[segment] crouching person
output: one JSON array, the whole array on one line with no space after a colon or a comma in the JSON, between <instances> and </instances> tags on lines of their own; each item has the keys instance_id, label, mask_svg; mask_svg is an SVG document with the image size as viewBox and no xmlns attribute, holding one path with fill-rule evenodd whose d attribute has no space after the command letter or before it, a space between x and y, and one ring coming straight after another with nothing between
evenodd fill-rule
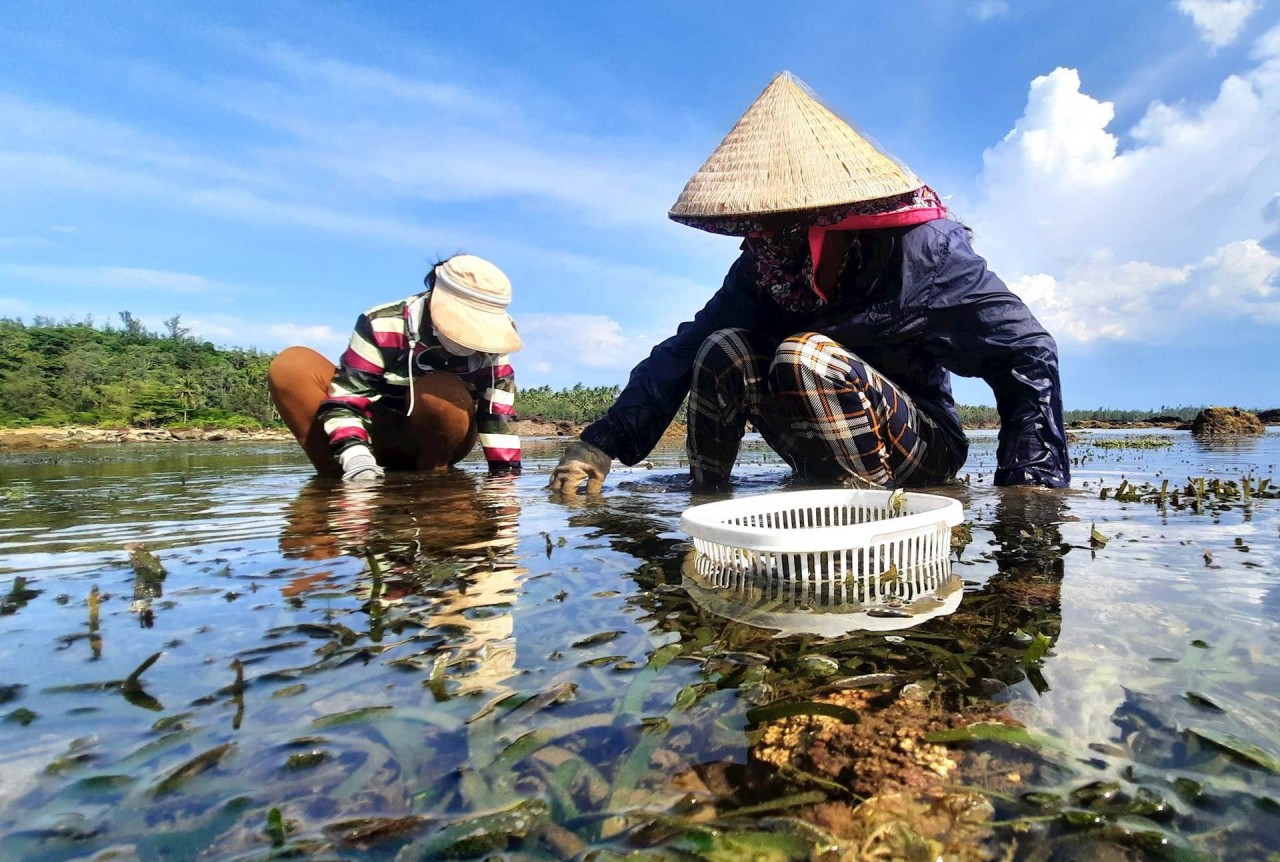
<instances>
[{"instance_id":1,"label":"crouching person","mask_svg":"<svg viewBox=\"0 0 1280 862\"><path fill-rule=\"evenodd\" d=\"M521 340L507 310L511 297L510 281L495 265L472 255L458 255L435 265L425 278L426 290L408 298L375 307L359 316L348 347L336 368L315 350L298 346L287 348L274 359L268 371L268 389L279 413L320 474L340 474L348 483L381 481L387 471L432 470L463 460L479 439L491 473L520 472L521 444L509 427L514 418L515 382L508 355L521 348Z\"/></svg>"},{"instance_id":2,"label":"crouching person","mask_svg":"<svg viewBox=\"0 0 1280 862\"><path fill-rule=\"evenodd\" d=\"M687 185L669 215L675 221L714 233L743 237L742 253L707 306L633 369L629 382L607 413L568 446L549 487L565 494L599 491L614 459L633 465L649 453L688 395L687 452L694 486L711 489L727 483L748 421L801 478L820 482L887 487L934 484L950 480L965 461L968 445L952 395L950 374L981 378L992 388L1001 423L994 481L1000 485L1067 486L1070 481L1056 343L1020 299L1005 286L971 247L967 228L950 218L938 195L905 167L870 144L785 73L766 89Z\"/></svg>"}]
</instances>

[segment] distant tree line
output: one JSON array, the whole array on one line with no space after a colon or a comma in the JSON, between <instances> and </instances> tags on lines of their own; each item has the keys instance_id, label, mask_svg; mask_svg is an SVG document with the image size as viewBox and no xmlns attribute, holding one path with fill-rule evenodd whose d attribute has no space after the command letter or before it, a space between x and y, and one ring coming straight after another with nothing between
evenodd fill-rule
<instances>
[{"instance_id":1,"label":"distant tree line","mask_svg":"<svg viewBox=\"0 0 1280 862\"><path fill-rule=\"evenodd\" d=\"M17 319L0 318L0 425L65 424L136 426L257 427L279 423L265 388L266 371L273 355L250 349L220 348L192 337L178 314L165 321L163 332L150 332L128 311L118 313L119 320L97 325L91 319L58 321L38 316L28 325ZM588 387L579 384L557 391L548 386L520 389L516 406L521 418L586 423L601 418L620 392L617 386ZM1065 411L1066 422L1095 420L1139 421L1161 416L1190 421L1201 407L1161 407L1157 410L1098 409ZM961 421L968 427L997 427L1000 421L994 406L959 406ZM684 407L675 418L684 420Z\"/></svg>"},{"instance_id":2,"label":"distant tree line","mask_svg":"<svg viewBox=\"0 0 1280 862\"><path fill-rule=\"evenodd\" d=\"M517 396L517 406L520 417L526 419L565 420L577 423L586 423L601 418L619 394L620 388L616 386L587 387L577 384L567 389L553 390L548 386L520 390ZM1174 417L1183 421L1190 421L1203 408L1191 406L1171 407L1163 406L1156 410L1128 410L1101 408L1090 410L1070 410L1064 412L1065 422L1100 420L1115 422L1148 420L1159 417ZM957 409L963 424L968 428L999 427L999 416L995 407L958 405ZM684 421L686 408L682 406L676 417L676 421Z\"/></svg>"},{"instance_id":3,"label":"distant tree line","mask_svg":"<svg viewBox=\"0 0 1280 862\"><path fill-rule=\"evenodd\" d=\"M1097 421L1118 422L1131 422L1148 421L1153 419L1191 421L1204 408L1197 406L1182 406L1176 407L1162 406L1153 410L1097 408L1087 409L1064 410L1065 423ZM999 415L995 407L959 405L957 408L963 425L970 428L994 428L999 426Z\"/></svg>"},{"instance_id":4,"label":"distant tree line","mask_svg":"<svg viewBox=\"0 0 1280 862\"><path fill-rule=\"evenodd\" d=\"M216 348L211 342L195 340L177 315L166 321L164 333L150 332L128 311L119 313L119 324L96 326L92 319L56 321L38 316L28 326L18 319L0 318L0 425L63 424L138 426L200 425L206 427L256 427L274 422L275 416L266 391L265 374L272 355L252 350Z\"/></svg>"},{"instance_id":5,"label":"distant tree line","mask_svg":"<svg viewBox=\"0 0 1280 862\"><path fill-rule=\"evenodd\" d=\"M585 387L579 383L569 388L556 391L545 385L540 387L519 389L517 393L517 411L522 419L563 420L578 423L586 423L601 418L620 392L618 386Z\"/></svg>"}]
</instances>

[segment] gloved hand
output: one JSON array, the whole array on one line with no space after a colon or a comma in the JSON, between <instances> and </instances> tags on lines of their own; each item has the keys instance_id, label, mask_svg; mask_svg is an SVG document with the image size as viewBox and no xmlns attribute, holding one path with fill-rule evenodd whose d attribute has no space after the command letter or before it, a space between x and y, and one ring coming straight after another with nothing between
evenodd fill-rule
<instances>
[{"instance_id":1,"label":"gloved hand","mask_svg":"<svg viewBox=\"0 0 1280 862\"><path fill-rule=\"evenodd\" d=\"M353 445L339 453L338 459L343 469L343 481L350 483L371 483L381 481L385 475L385 471L377 462L368 446L362 445Z\"/></svg>"},{"instance_id":2,"label":"gloved hand","mask_svg":"<svg viewBox=\"0 0 1280 862\"><path fill-rule=\"evenodd\" d=\"M602 450L592 444L577 440L568 445L560 461L554 470L548 488L553 491L568 495L576 495L583 480L587 480L586 491L590 494L601 493L603 482L611 467L612 458Z\"/></svg>"}]
</instances>

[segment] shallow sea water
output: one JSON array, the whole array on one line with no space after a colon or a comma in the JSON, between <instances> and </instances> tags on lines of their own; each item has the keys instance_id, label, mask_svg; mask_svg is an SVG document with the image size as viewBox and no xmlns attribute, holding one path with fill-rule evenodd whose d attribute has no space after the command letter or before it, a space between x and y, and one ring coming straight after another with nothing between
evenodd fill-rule
<instances>
[{"instance_id":1,"label":"shallow sea water","mask_svg":"<svg viewBox=\"0 0 1280 862\"><path fill-rule=\"evenodd\" d=\"M962 501L973 539L952 562L964 589L958 609L897 632L854 631L837 638L759 628L691 586L689 545L679 515L692 502L678 448L610 476L604 496L559 502L543 489L564 441L527 441L524 476L491 479L474 459L448 474L395 476L376 491L316 480L292 445L107 446L0 458L0 859L555 858L861 858L849 842L821 857L824 838L802 830L795 815L823 802L858 803L847 785L778 778L759 763L760 726L831 691L869 685L891 699L913 684L939 713L991 708L1025 726L1024 737L949 741L962 768L937 782L947 792L970 786L992 803L985 850L1021 858L1269 858L1280 844L1280 508L1268 486L1280 457L1280 432L1260 438L1206 445L1181 432L1082 432L1074 437L1071 491L992 488L995 436L975 434L964 483L938 490ZM789 489L787 469L756 441L744 448L734 495ZM791 603L789 620L821 614L829 632L830 610ZM1143 500L1116 500L1122 482L1142 487ZM1170 445L1114 445L1147 437Z\"/></svg>"}]
</instances>

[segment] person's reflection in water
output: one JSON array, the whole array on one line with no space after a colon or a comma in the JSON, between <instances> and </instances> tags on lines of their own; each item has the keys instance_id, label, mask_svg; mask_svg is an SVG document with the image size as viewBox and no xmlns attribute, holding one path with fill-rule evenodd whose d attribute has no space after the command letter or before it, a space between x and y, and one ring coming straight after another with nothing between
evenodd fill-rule
<instances>
[{"instance_id":1,"label":"person's reflection in water","mask_svg":"<svg viewBox=\"0 0 1280 862\"><path fill-rule=\"evenodd\" d=\"M1023 662L1033 638L1042 635L1052 644L1058 640L1062 623L1061 592L1065 568L1063 556L1067 549L1059 529L1067 513L1067 492L1030 487L993 488L996 497L993 518L987 526L997 540L993 556L998 570L977 593L966 597L956 617L958 622L970 622L991 634L974 656L979 666L973 667L979 684L990 689L993 679L1010 686L1027 679L1039 692L1048 687L1036 665Z\"/></svg>"},{"instance_id":2,"label":"person's reflection in water","mask_svg":"<svg viewBox=\"0 0 1280 862\"><path fill-rule=\"evenodd\" d=\"M345 486L320 478L310 481L287 511L287 525L280 538L281 553L293 559L326 560L346 555L363 558L368 566L355 587L369 616L369 640L380 642L386 625L395 626L395 617L410 617L440 637L440 643L419 656L400 657L429 670L441 659L447 661L450 678L464 677L463 687L490 689L512 674L516 658L510 611L527 570L519 566L515 555L519 506L514 476L482 476L456 469L446 473L405 475L376 486ZM300 603L308 592L333 587L337 567L299 574L281 589L284 596ZM399 606L400 614L388 615L390 607Z\"/></svg>"}]
</instances>

